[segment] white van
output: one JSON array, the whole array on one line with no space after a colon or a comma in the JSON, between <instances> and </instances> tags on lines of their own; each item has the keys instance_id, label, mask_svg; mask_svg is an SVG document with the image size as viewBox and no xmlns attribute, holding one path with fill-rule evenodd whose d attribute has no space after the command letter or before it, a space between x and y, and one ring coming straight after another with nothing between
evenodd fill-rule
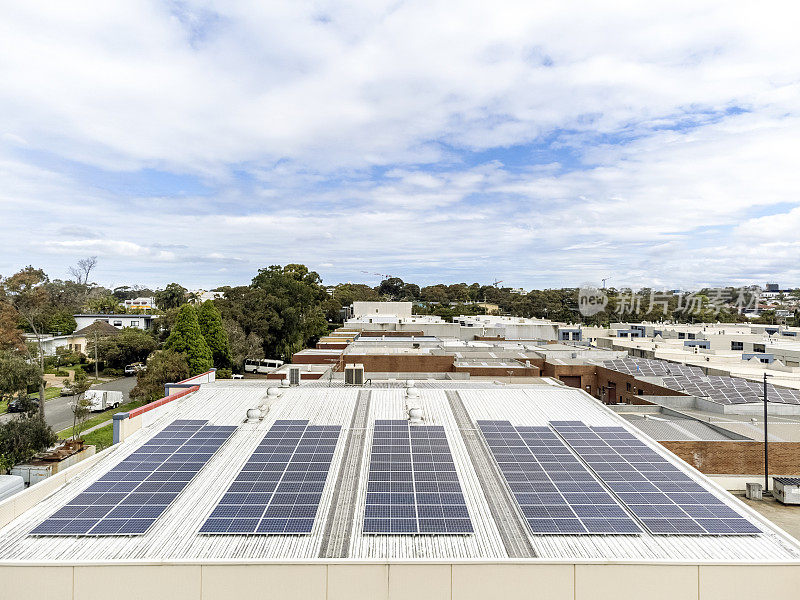
<instances>
[{"instance_id":1,"label":"white van","mask_svg":"<svg viewBox=\"0 0 800 600\"><path fill-rule=\"evenodd\" d=\"M244 365L245 372L266 374L278 368L284 364L284 361L273 359L246 359Z\"/></svg>"},{"instance_id":2,"label":"white van","mask_svg":"<svg viewBox=\"0 0 800 600\"><path fill-rule=\"evenodd\" d=\"M123 396L121 391L90 389L84 395L85 399L91 403L90 408L91 413L105 410L112 408L116 408L122 404Z\"/></svg>"}]
</instances>

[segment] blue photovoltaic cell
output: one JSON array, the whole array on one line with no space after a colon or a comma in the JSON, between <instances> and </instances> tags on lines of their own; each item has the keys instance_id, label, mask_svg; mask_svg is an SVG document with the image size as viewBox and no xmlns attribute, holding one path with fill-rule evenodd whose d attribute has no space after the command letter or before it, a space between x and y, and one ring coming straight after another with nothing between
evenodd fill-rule
<instances>
[{"instance_id":1,"label":"blue photovoltaic cell","mask_svg":"<svg viewBox=\"0 0 800 600\"><path fill-rule=\"evenodd\" d=\"M309 425L307 420L276 420L202 527L199 533L214 534L306 534L311 532L340 433L341 427Z\"/></svg>"},{"instance_id":2,"label":"blue photovoltaic cell","mask_svg":"<svg viewBox=\"0 0 800 600\"><path fill-rule=\"evenodd\" d=\"M193 420L175 420L72 500L31 531L32 535L130 535L143 534L166 509L235 430L235 426L206 426L207 421Z\"/></svg>"},{"instance_id":3,"label":"blue photovoltaic cell","mask_svg":"<svg viewBox=\"0 0 800 600\"><path fill-rule=\"evenodd\" d=\"M363 532L374 534L470 534L473 529L444 430L442 426L410 426L407 420L376 420L374 427Z\"/></svg>"},{"instance_id":4,"label":"blue photovoltaic cell","mask_svg":"<svg viewBox=\"0 0 800 600\"><path fill-rule=\"evenodd\" d=\"M643 531L617 502L548 427L514 426L509 421L478 421L478 425L530 528L536 534L637 534Z\"/></svg>"},{"instance_id":5,"label":"blue photovoltaic cell","mask_svg":"<svg viewBox=\"0 0 800 600\"><path fill-rule=\"evenodd\" d=\"M615 426L590 428L580 421L557 421L550 424L614 492L653 534L754 534L762 532L749 521L741 516L675 466L623 428Z\"/></svg>"}]
</instances>

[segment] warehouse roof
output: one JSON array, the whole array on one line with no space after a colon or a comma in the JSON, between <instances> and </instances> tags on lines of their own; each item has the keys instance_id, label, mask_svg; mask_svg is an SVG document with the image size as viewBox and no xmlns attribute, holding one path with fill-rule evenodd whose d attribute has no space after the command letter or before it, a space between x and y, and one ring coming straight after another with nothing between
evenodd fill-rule
<instances>
[{"instance_id":1,"label":"warehouse roof","mask_svg":"<svg viewBox=\"0 0 800 600\"><path fill-rule=\"evenodd\" d=\"M676 562L718 561L733 562L800 561L800 545L659 445L640 435L624 420L580 390L556 386L495 386L491 389L452 389L418 388L411 404L421 409L425 425L441 426L447 440L474 531L466 535L376 535L363 533L370 455L376 421L406 419L409 402L406 390L304 386L284 389L262 421L244 423L246 411L259 405L267 390L267 383L228 381L202 385L201 390L166 405L157 420L104 453L98 462L0 530L0 561L50 562L216 560L250 561L331 559L422 560L464 559L487 560L636 560ZM620 426L762 531L748 536L653 535L644 531L636 535L533 535L521 514L508 503L509 493L498 465L493 461L476 424L483 420L504 420L519 426L545 426L554 421L579 421L591 426ZM33 529L177 419L208 420L211 425L236 425L235 431L143 536L75 537L31 536ZM313 425L341 427L313 527L308 535L205 535L198 532L272 426L279 420L307 420Z\"/></svg>"}]
</instances>

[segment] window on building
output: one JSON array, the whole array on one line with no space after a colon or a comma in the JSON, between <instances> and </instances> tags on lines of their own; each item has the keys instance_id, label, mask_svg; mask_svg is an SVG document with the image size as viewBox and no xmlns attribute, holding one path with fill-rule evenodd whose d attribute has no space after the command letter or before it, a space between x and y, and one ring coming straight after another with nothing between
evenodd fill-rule
<instances>
[{"instance_id":1,"label":"window on building","mask_svg":"<svg viewBox=\"0 0 800 600\"><path fill-rule=\"evenodd\" d=\"M120 320L115 320L113 323L114 326L117 327L121 327L123 324L124 323Z\"/></svg>"},{"instance_id":2,"label":"window on building","mask_svg":"<svg viewBox=\"0 0 800 600\"><path fill-rule=\"evenodd\" d=\"M631 391L631 383L629 382L627 383L626 384L626 389L627 391Z\"/></svg>"},{"instance_id":3,"label":"window on building","mask_svg":"<svg viewBox=\"0 0 800 600\"><path fill-rule=\"evenodd\" d=\"M686 339L686 334L682 332L679 332L678 335L678 339Z\"/></svg>"},{"instance_id":4,"label":"window on building","mask_svg":"<svg viewBox=\"0 0 800 600\"><path fill-rule=\"evenodd\" d=\"M139 325L139 321L137 320L135 321L131 321L130 324L131 327L138 327Z\"/></svg>"},{"instance_id":5,"label":"window on building","mask_svg":"<svg viewBox=\"0 0 800 600\"><path fill-rule=\"evenodd\" d=\"M754 353L764 353L765 351L765 345L763 344L754 344L753 349Z\"/></svg>"},{"instance_id":6,"label":"window on building","mask_svg":"<svg viewBox=\"0 0 800 600\"><path fill-rule=\"evenodd\" d=\"M769 364L769 359L765 358L761 358L760 361L761 362L765 364Z\"/></svg>"},{"instance_id":7,"label":"window on building","mask_svg":"<svg viewBox=\"0 0 800 600\"><path fill-rule=\"evenodd\" d=\"M80 353L82 349L82 348L81 344L75 344L74 349L75 352Z\"/></svg>"},{"instance_id":8,"label":"window on building","mask_svg":"<svg viewBox=\"0 0 800 600\"><path fill-rule=\"evenodd\" d=\"M731 344L731 350L736 351L743 351L743 342L739 341L732 341Z\"/></svg>"}]
</instances>

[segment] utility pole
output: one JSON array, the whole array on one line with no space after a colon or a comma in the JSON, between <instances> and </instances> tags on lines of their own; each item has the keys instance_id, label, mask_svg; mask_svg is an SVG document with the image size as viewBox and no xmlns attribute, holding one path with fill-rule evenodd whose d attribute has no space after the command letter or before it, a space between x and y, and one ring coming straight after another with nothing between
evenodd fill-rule
<instances>
[{"instance_id":1,"label":"utility pole","mask_svg":"<svg viewBox=\"0 0 800 600\"><path fill-rule=\"evenodd\" d=\"M95 341L94 352L95 372L95 376L96 380L99 380L98 354L98 334L96 329L95 331Z\"/></svg>"},{"instance_id":2,"label":"utility pole","mask_svg":"<svg viewBox=\"0 0 800 600\"><path fill-rule=\"evenodd\" d=\"M767 385L767 373L764 373L763 378L763 392L764 414L764 473L765 481L764 490L765 492L769 491L768 447L768 410L767 405L768 400Z\"/></svg>"}]
</instances>

